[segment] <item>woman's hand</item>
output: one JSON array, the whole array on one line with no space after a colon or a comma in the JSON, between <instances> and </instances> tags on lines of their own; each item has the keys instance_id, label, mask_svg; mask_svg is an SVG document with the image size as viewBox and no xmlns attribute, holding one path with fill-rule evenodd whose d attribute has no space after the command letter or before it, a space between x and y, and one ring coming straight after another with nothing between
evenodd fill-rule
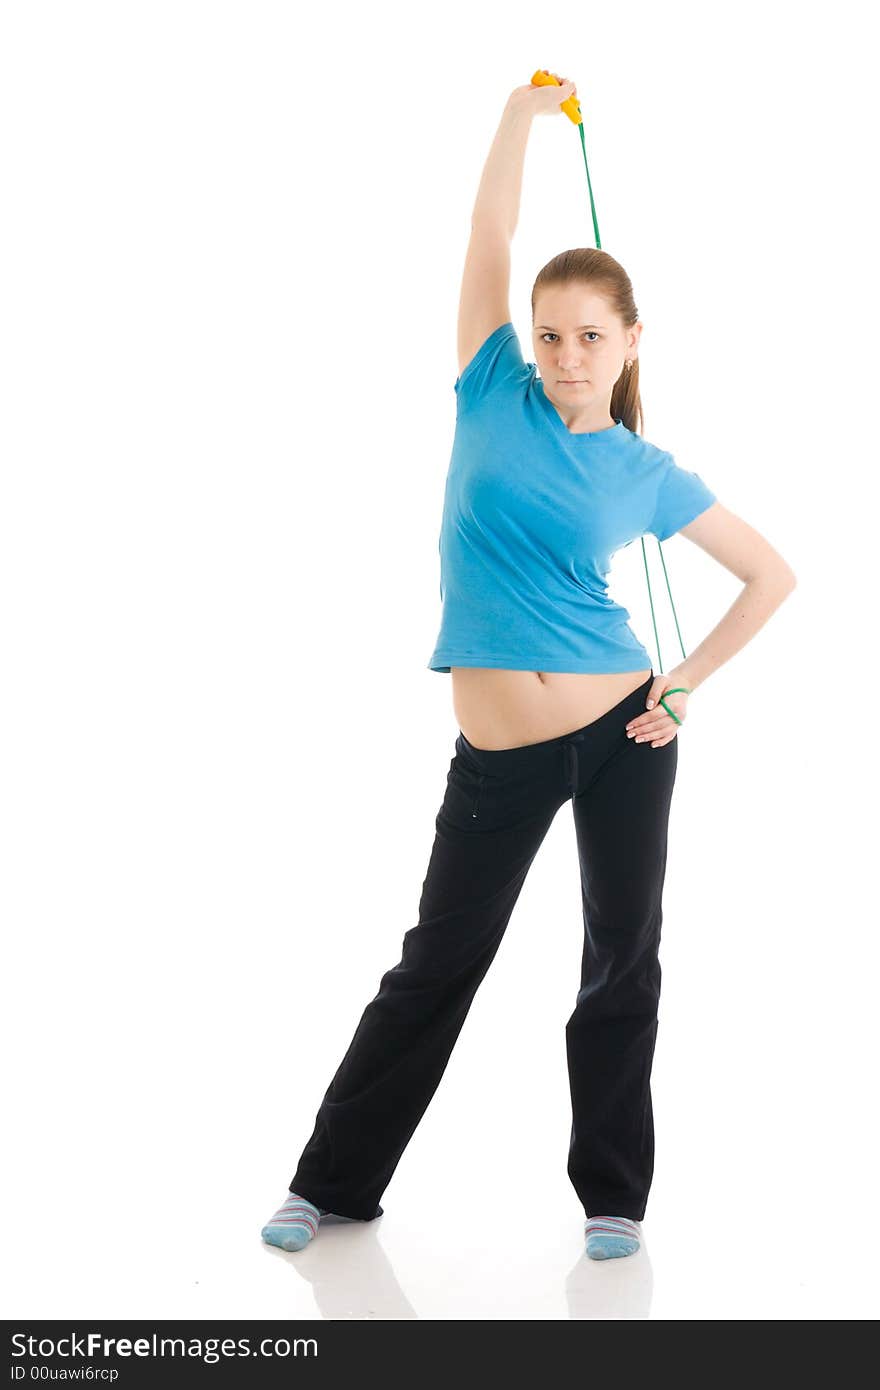
<instances>
[{"instance_id":1,"label":"woman's hand","mask_svg":"<svg viewBox=\"0 0 880 1390\"><path fill-rule=\"evenodd\" d=\"M557 78L561 85L536 86L531 83L515 88L508 99L508 107L527 112L532 115L549 114L562 114L561 105L569 96L576 95L577 90L574 83L544 69L543 72Z\"/></svg>"},{"instance_id":2,"label":"woman's hand","mask_svg":"<svg viewBox=\"0 0 880 1390\"><path fill-rule=\"evenodd\" d=\"M672 689L677 691L666 698L666 703L684 724L686 718L688 695L676 688L683 686L690 688L686 674L679 669L656 676L647 695L646 704L654 706L630 721L626 726L626 734L637 742L651 741L651 748L661 747L673 740L680 727L659 702L666 690Z\"/></svg>"}]
</instances>

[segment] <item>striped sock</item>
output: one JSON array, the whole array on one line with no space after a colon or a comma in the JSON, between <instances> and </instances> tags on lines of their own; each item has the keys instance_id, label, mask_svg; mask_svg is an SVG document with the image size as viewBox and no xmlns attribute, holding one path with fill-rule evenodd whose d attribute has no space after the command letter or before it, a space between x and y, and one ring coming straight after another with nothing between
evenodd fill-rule
<instances>
[{"instance_id":1,"label":"striped sock","mask_svg":"<svg viewBox=\"0 0 880 1390\"><path fill-rule=\"evenodd\" d=\"M640 1248L639 1224L629 1218L609 1216L595 1216L587 1219L585 1226L586 1238L586 1252L589 1257L595 1259L604 1259L635 1254Z\"/></svg>"},{"instance_id":2,"label":"striped sock","mask_svg":"<svg viewBox=\"0 0 880 1390\"><path fill-rule=\"evenodd\" d=\"M290 1251L297 1251L305 1247L317 1232L320 1219L326 1212L292 1191L283 1204L274 1214L263 1228L261 1234L263 1241Z\"/></svg>"}]
</instances>

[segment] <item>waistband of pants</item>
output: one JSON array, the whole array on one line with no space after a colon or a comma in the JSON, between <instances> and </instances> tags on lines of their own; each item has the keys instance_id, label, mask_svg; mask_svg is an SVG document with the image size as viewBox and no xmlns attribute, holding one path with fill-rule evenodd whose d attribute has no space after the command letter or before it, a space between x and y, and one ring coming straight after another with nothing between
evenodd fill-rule
<instances>
[{"instance_id":1,"label":"waistband of pants","mask_svg":"<svg viewBox=\"0 0 880 1390\"><path fill-rule=\"evenodd\" d=\"M621 735L625 737L624 726L628 720L645 711L645 699L655 677L653 668L650 675L641 685L604 713L585 725L549 739L503 749L482 749L471 744L460 729L456 742L470 757L487 771L540 760L566 744L598 739L613 731L615 726L619 724Z\"/></svg>"}]
</instances>

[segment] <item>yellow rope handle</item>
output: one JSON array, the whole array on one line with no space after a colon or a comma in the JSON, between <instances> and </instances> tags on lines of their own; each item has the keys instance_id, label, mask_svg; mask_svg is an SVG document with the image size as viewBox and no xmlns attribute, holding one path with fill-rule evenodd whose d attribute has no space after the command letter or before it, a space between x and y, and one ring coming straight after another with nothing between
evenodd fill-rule
<instances>
[{"instance_id":1,"label":"yellow rope handle","mask_svg":"<svg viewBox=\"0 0 880 1390\"><path fill-rule=\"evenodd\" d=\"M561 109L575 125L582 124L582 119L579 103L573 95L559 104ZM559 79L545 70L537 70L531 78L532 85L540 86L553 85L561 86Z\"/></svg>"}]
</instances>

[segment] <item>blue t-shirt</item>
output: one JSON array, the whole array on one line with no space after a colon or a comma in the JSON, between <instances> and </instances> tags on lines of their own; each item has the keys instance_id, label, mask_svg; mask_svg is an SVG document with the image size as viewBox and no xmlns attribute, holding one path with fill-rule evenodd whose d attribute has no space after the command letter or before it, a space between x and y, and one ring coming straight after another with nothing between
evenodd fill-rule
<instances>
[{"instance_id":1,"label":"blue t-shirt","mask_svg":"<svg viewBox=\"0 0 880 1390\"><path fill-rule=\"evenodd\" d=\"M608 597L606 580L614 553L647 532L664 541L717 500L698 474L677 467L672 456L618 423L603 431L571 433L545 392L535 363L525 363L514 327L509 321L492 332L455 382L457 417L439 540L442 625L428 669L444 673L457 666L560 672L619 672L651 668L652 658L629 626L629 611Z\"/></svg>"}]
</instances>

